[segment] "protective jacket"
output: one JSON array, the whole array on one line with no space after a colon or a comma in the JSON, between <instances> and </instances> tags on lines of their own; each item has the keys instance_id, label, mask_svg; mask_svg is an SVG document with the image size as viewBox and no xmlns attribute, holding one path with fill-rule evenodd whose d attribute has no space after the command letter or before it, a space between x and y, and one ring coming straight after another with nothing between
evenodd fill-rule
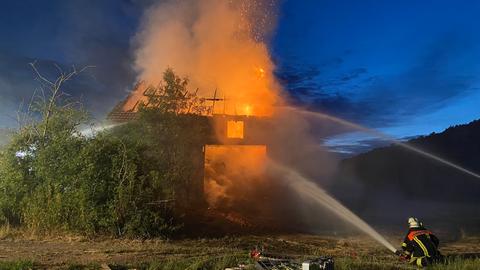
<instances>
[{"instance_id":1,"label":"protective jacket","mask_svg":"<svg viewBox=\"0 0 480 270\"><path fill-rule=\"evenodd\" d=\"M407 255L411 256L412 262L416 261L418 259L417 263L420 266L426 266L423 264L429 263L438 259L441 255L438 250L439 242L438 238L429 231L423 227L419 227L417 228L410 228L402 244L402 248Z\"/></svg>"}]
</instances>

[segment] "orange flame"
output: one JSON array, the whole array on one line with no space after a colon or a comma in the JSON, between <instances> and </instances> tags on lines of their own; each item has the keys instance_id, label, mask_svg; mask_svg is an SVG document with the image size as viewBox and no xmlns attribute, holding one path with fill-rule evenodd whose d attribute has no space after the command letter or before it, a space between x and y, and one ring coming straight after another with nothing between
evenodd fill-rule
<instances>
[{"instance_id":1,"label":"orange flame","mask_svg":"<svg viewBox=\"0 0 480 270\"><path fill-rule=\"evenodd\" d=\"M155 6L147 12L142 31L137 35L139 47L136 53L135 67L139 73L139 79L156 84L162 79L162 72L171 66L178 75L188 77L192 89L199 89L198 94L203 97L211 97L216 88L216 98L223 99L223 104L214 107L213 114L220 114L250 116L267 116L273 114L274 106L281 101L280 88L273 74L274 66L269 54L267 46L258 35L258 24L267 22L273 18L261 17L272 12L255 10L258 6L255 0L236 1L214 0L200 1L172 1ZM231 203L248 194L252 189L256 189L255 180L262 179L266 155L266 146L229 145L213 146L205 146L205 190L210 205L220 205L224 202ZM228 121L226 137L236 140L243 140L248 129L242 121Z\"/></svg>"},{"instance_id":2,"label":"orange flame","mask_svg":"<svg viewBox=\"0 0 480 270\"><path fill-rule=\"evenodd\" d=\"M208 203L214 207L226 207L221 203L231 203L242 196L248 196L249 192L257 188L256 184L263 179L265 171L266 161L266 146L259 145L255 146L247 145L208 145L205 149L206 168L205 173L206 182L205 183L205 189Z\"/></svg>"},{"instance_id":3,"label":"orange flame","mask_svg":"<svg viewBox=\"0 0 480 270\"><path fill-rule=\"evenodd\" d=\"M273 75L274 66L271 60L266 44L258 40L254 34L255 22L265 22L267 18L253 18L251 14L268 14L254 10L257 6L253 0L243 1L206 0L202 1L186 1L163 4L155 7L147 13L144 26L138 37L140 46L136 53L136 68L139 72L139 79L157 84L161 79L162 73L166 68L171 67L180 75L189 77L191 89L199 88L198 94L203 97L208 97L212 96L214 89L218 89L217 97L223 97L227 99L224 106L216 106L214 113L223 113L231 115L270 115L273 111L273 107L279 100L279 87Z\"/></svg>"},{"instance_id":4,"label":"orange flame","mask_svg":"<svg viewBox=\"0 0 480 270\"><path fill-rule=\"evenodd\" d=\"M251 106L247 104L247 105L244 106L244 115L249 116L251 116L253 111L252 107Z\"/></svg>"}]
</instances>

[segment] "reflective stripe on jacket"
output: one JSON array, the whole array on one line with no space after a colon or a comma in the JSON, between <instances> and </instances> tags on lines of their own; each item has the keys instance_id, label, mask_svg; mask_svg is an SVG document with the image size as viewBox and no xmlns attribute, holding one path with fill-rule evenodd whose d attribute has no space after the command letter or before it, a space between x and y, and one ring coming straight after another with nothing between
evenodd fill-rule
<instances>
[{"instance_id":1,"label":"reflective stripe on jacket","mask_svg":"<svg viewBox=\"0 0 480 270\"><path fill-rule=\"evenodd\" d=\"M406 236L402 245L402 249L408 254L413 257L425 257L429 258L439 256L438 248L439 242L438 238L429 231L422 227L418 228L411 228Z\"/></svg>"}]
</instances>

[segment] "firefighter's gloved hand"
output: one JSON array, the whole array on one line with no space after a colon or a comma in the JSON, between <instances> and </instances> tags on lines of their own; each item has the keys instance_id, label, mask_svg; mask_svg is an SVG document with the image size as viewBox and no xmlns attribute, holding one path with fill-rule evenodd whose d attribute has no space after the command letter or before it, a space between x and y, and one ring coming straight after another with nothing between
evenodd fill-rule
<instances>
[{"instance_id":1,"label":"firefighter's gloved hand","mask_svg":"<svg viewBox=\"0 0 480 270\"><path fill-rule=\"evenodd\" d=\"M260 250L256 247L250 252L250 257L255 260L258 260L260 257L262 255Z\"/></svg>"},{"instance_id":2,"label":"firefighter's gloved hand","mask_svg":"<svg viewBox=\"0 0 480 270\"><path fill-rule=\"evenodd\" d=\"M408 260L410 259L410 255L399 250L396 250L395 253L398 257L399 255L400 260Z\"/></svg>"}]
</instances>

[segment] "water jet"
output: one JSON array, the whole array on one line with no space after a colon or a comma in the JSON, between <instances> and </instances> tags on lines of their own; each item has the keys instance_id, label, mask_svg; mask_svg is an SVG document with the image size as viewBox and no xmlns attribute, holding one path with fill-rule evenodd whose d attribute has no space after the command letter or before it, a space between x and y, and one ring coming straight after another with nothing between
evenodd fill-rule
<instances>
[{"instance_id":1,"label":"water jet","mask_svg":"<svg viewBox=\"0 0 480 270\"><path fill-rule=\"evenodd\" d=\"M368 224L346 207L313 182L295 170L280 164L272 160L269 160L269 168L282 175L284 182L296 192L311 201L323 206L335 214L343 220L354 226L361 231L365 233L394 253L397 251L387 240Z\"/></svg>"},{"instance_id":2,"label":"water jet","mask_svg":"<svg viewBox=\"0 0 480 270\"><path fill-rule=\"evenodd\" d=\"M356 130L364 132L371 135L388 141L403 148L421 155L453 168L473 177L480 179L480 175L452 162L449 161L426 151L422 150L407 143L399 141L399 140L381 132L376 130L365 127L355 123L333 116L323 113L310 111L302 109L291 107L284 107L285 109L297 112L304 115L328 120Z\"/></svg>"}]
</instances>

